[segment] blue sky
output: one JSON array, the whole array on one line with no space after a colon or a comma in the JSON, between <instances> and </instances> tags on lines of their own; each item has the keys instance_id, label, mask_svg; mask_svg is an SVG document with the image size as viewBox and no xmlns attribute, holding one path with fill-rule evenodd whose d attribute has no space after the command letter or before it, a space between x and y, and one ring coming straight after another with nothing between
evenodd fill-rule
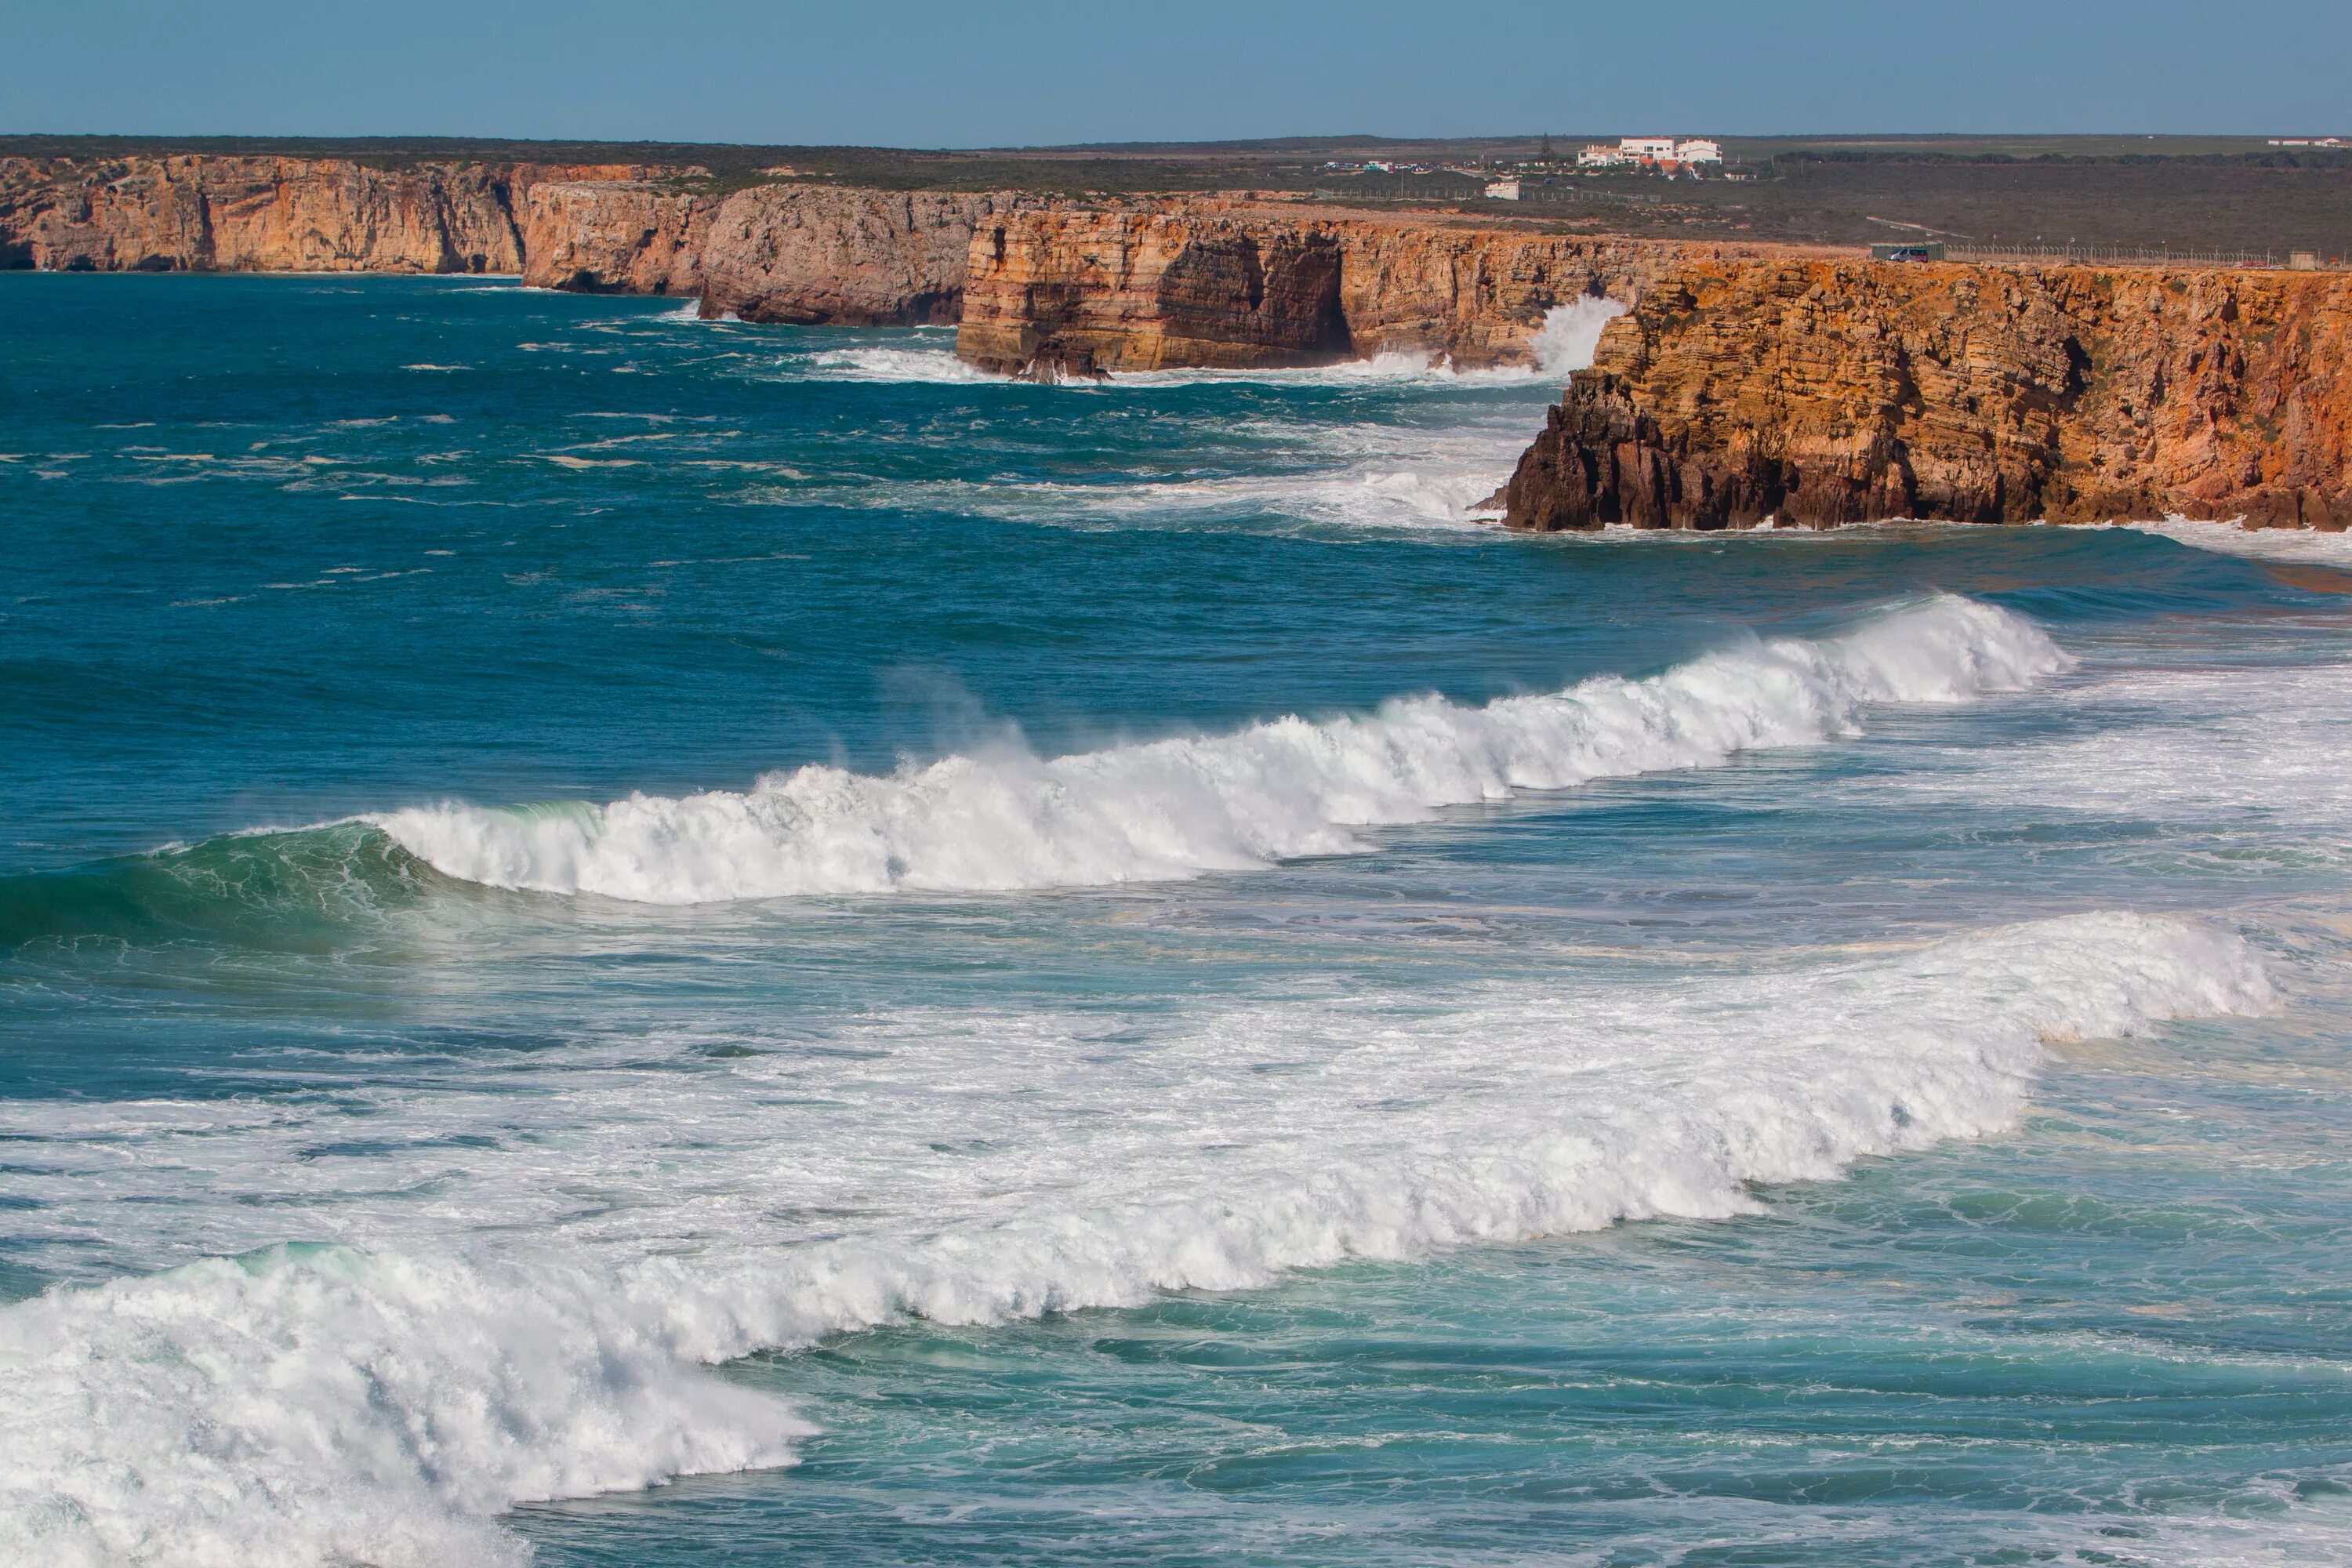
<instances>
[{"instance_id":1,"label":"blue sky","mask_svg":"<svg viewBox=\"0 0 2352 1568\"><path fill-rule=\"evenodd\" d=\"M1352 133L1450 135L1670 130L1734 133L1910 131L2352 133L2352 3L2186 4L2174 0L1770 1L1598 5L1574 0L1335 5L1229 0L764 3L754 0L240 0L170 5L123 0L0 0L0 132L455 135L955 146Z\"/></svg>"}]
</instances>

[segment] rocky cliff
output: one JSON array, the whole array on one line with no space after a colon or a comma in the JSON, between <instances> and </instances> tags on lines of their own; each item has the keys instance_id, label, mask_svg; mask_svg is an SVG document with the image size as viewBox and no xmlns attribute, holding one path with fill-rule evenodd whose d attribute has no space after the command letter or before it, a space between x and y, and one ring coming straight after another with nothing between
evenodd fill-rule
<instances>
[{"instance_id":1,"label":"rocky cliff","mask_svg":"<svg viewBox=\"0 0 2352 1568\"><path fill-rule=\"evenodd\" d=\"M692 296L702 291L701 251L717 205L711 198L646 181L548 181L530 187L520 237L521 272L527 285L572 290Z\"/></svg>"},{"instance_id":2,"label":"rocky cliff","mask_svg":"<svg viewBox=\"0 0 2352 1568\"><path fill-rule=\"evenodd\" d=\"M1632 300L1663 265L1680 257L1728 255L1720 249L1265 210L1195 201L1013 212L982 223L973 234L958 351L970 363L1007 374L1082 373L1180 366L1253 367L1327 363L1395 350L1445 355L1463 367L1526 363L1547 310L1591 293Z\"/></svg>"},{"instance_id":3,"label":"rocky cliff","mask_svg":"<svg viewBox=\"0 0 2352 1568\"><path fill-rule=\"evenodd\" d=\"M1746 526L1763 520L1812 526L1894 518L2000 521L2153 518L2173 513L2337 528L2352 523L2352 279L2338 274L2074 267L2031 268L1783 259L1679 262L1654 278L1636 309L1604 331L1594 367L1578 374L1503 494L1507 523L1524 529Z\"/></svg>"},{"instance_id":4,"label":"rocky cliff","mask_svg":"<svg viewBox=\"0 0 2352 1568\"><path fill-rule=\"evenodd\" d=\"M547 287L701 296L703 313L761 321L869 325L961 321L958 353L982 367L1024 375L1192 366L1309 365L1403 349L1471 366L1525 362L1547 310L1592 293L1638 304L1608 330L1501 497L1509 524L1525 529L1830 523L1906 516L1991 521L2195 514L2332 527L2352 526L2352 279L2341 275L2138 268L1900 266L1743 248L1589 238L1200 199L1077 205L996 194L899 193L783 183L708 195L644 168L425 163L390 169L340 160L178 155L96 163L0 158L0 265L75 269L260 269L515 272Z\"/></svg>"},{"instance_id":5,"label":"rocky cliff","mask_svg":"<svg viewBox=\"0 0 2352 1568\"><path fill-rule=\"evenodd\" d=\"M631 168L431 163L387 169L340 160L194 155L79 162L0 158L0 266L69 270L330 270L434 272L513 272L520 269L524 249L517 218L533 185L547 180L627 177L644 173Z\"/></svg>"},{"instance_id":6,"label":"rocky cliff","mask_svg":"<svg viewBox=\"0 0 2352 1568\"><path fill-rule=\"evenodd\" d=\"M423 163L392 169L333 159L191 155L98 162L0 158L0 266L68 270L322 270L520 273L530 285L580 290L703 296L705 315L737 314L746 321L866 325L956 321L975 224L1029 204L1022 197L772 184L718 198L643 166Z\"/></svg>"},{"instance_id":7,"label":"rocky cliff","mask_svg":"<svg viewBox=\"0 0 2352 1568\"><path fill-rule=\"evenodd\" d=\"M984 219L1019 211L1026 199L998 194L903 193L830 186L770 184L730 195L711 217L702 248L703 316L733 314L745 321L802 324L899 325L956 322L961 311L974 227Z\"/></svg>"}]
</instances>

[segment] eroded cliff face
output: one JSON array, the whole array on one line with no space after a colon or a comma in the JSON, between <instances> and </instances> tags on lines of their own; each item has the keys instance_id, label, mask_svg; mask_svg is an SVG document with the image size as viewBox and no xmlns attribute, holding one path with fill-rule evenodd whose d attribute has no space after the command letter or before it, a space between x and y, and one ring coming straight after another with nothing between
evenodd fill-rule
<instances>
[{"instance_id":1,"label":"eroded cliff face","mask_svg":"<svg viewBox=\"0 0 2352 1568\"><path fill-rule=\"evenodd\" d=\"M1589 238L1434 226L1352 222L1339 226L1343 258L1341 307L1349 324L1351 349L1360 357L1393 351L1444 356L1461 369L1531 363L1531 339L1549 310L1585 296L1605 296L1630 306L1663 268L1682 260L1745 253L1723 247L1609 238Z\"/></svg>"},{"instance_id":2,"label":"eroded cliff face","mask_svg":"<svg viewBox=\"0 0 2352 1568\"><path fill-rule=\"evenodd\" d=\"M1528 363L1531 341L1549 309L1591 293L1631 300L1663 265L1681 256L1726 254L1717 249L1244 209L1210 201L1019 211L982 224L973 236L958 353L971 363L1005 374L1050 374L1197 366L1236 368L1320 364L1400 350L1447 357L1462 367Z\"/></svg>"},{"instance_id":3,"label":"eroded cliff face","mask_svg":"<svg viewBox=\"0 0 2352 1568\"><path fill-rule=\"evenodd\" d=\"M523 247L516 216L531 186L545 180L628 177L643 173L625 166L555 167L462 163L423 164L390 170L339 160L189 155L86 163L0 158L0 265L64 270L285 270L510 273L521 269Z\"/></svg>"},{"instance_id":4,"label":"eroded cliff face","mask_svg":"<svg viewBox=\"0 0 2352 1568\"><path fill-rule=\"evenodd\" d=\"M856 325L950 324L958 321L963 306L966 266L975 227L982 219L1017 211L1027 200L1002 194L902 193L833 186L776 184L753 187L730 195L712 216L701 246L702 315L732 314L746 321Z\"/></svg>"},{"instance_id":5,"label":"eroded cliff face","mask_svg":"<svg viewBox=\"0 0 2352 1568\"><path fill-rule=\"evenodd\" d=\"M977 227L971 240L957 352L966 361L1000 374L1044 375L1185 366L1240 367L1320 364L1353 357L1340 298L1340 257L1337 238L1310 226L1247 225L1219 216L1130 208L1087 212L1061 208L1009 215Z\"/></svg>"},{"instance_id":6,"label":"eroded cliff face","mask_svg":"<svg viewBox=\"0 0 2352 1568\"><path fill-rule=\"evenodd\" d=\"M1607 331L1500 498L1513 527L1817 525L1903 517L1990 521L2201 515L2325 527L2352 526L2352 279L2340 275L2149 268L1898 266L1744 248L1573 237L1193 199L1082 206L1015 196L772 184L716 199L639 167L427 164L388 170L337 160L188 156L95 163L0 159L0 265L68 268L515 272L545 287L700 296L703 313L761 321L865 325L960 322L959 353L992 371L1045 376L1169 367L1312 365L1400 350L1448 357L1464 367L1527 362L1547 310L1591 293L1639 303Z\"/></svg>"},{"instance_id":7,"label":"eroded cliff face","mask_svg":"<svg viewBox=\"0 0 2352 1568\"><path fill-rule=\"evenodd\" d=\"M701 252L718 204L712 198L642 181L544 182L530 187L520 240L523 281L528 285L570 290L692 296L703 291Z\"/></svg>"},{"instance_id":8,"label":"eroded cliff face","mask_svg":"<svg viewBox=\"0 0 2352 1568\"><path fill-rule=\"evenodd\" d=\"M2352 525L2352 279L2340 275L2071 266L2035 269L1786 259L1678 263L1654 279L1634 310L1608 326L1592 369L1579 373L1503 494L1507 523L1524 529L1749 526L1765 519L1810 527L1903 517L1988 522L2157 518L2171 513L2330 528Z\"/></svg>"},{"instance_id":9,"label":"eroded cliff face","mask_svg":"<svg viewBox=\"0 0 2352 1568\"><path fill-rule=\"evenodd\" d=\"M591 291L703 296L705 313L760 321L860 325L951 323L959 319L973 228L982 220L1034 204L1024 197L775 184L718 197L659 176L681 173L634 165L422 164L390 170L334 159L190 155L104 161L0 159L0 266L68 270L322 270L517 273L533 286Z\"/></svg>"}]
</instances>

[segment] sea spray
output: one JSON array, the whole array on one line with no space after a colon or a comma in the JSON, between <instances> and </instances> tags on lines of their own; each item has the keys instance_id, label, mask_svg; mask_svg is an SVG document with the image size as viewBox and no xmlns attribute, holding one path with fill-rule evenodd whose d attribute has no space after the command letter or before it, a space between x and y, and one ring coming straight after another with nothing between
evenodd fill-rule
<instances>
[{"instance_id":1,"label":"sea spray","mask_svg":"<svg viewBox=\"0 0 2352 1568\"><path fill-rule=\"evenodd\" d=\"M0 1299L41 1290L0 1391L0 1561L496 1562L531 1539L549 1563L1182 1560L1673 1561L1728 1552L1888 1563L2104 1555L2159 1563L2344 1559L2347 1019L2352 623L2323 567L2273 572L2122 532L2032 528L1538 540L1464 527L1444 503L1494 489L1560 384L1528 374L1064 387L787 381L767 373L835 348L946 347L949 333L678 324L655 301L345 275L102 289L26 278L27 330L0 335L25 400L14 429L0 781ZM1926 584L2000 595L2093 668L2016 701L1861 716L1869 742L1354 837L1389 854L1097 895L840 899L667 908L457 883L349 813L407 805L685 793L908 732L872 700L877 668L953 668L1003 714L1062 716L1043 755L1349 711L1412 690L1542 692L1591 670L1651 676L1701 626L1790 627ZM1262 1272L1351 1246L1410 1247L1630 1201L1770 1213L1337 1269L1234 1300L1176 1300L1062 1323L882 1333L713 1373L730 1347L902 1309L972 1316ZM2247 931L2294 986L2284 1013L2098 1041L2102 992L2156 1005ZM499 1520L499 1498L798 1451L819 1465ZM2010 1131L1793 1189L1722 1182L2008 1117ZM675 432L630 468L547 464L629 428ZM831 1429L821 1446L713 1385L778 1392ZM2091 1037L2036 1080L2037 1034Z\"/></svg>"},{"instance_id":2,"label":"sea spray","mask_svg":"<svg viewBox=\"0 0 2352 1568\"><path fill-rule=\"evenodd\" d=\"M1117 373L1107 379L1025 384L1090 393L1109 391L1255 383L1276 386L1345 386L1435 381L1504 384L1561 377L1592 363L1601 332L1626 307L1603 296L1589 296L1550 309L1528 343L1534 364L1461 369L1444 355L1393 350L1320 367L1228 369L1195 367ZM864 382L1024 384L967 363L947 347L860 346L784 356L774 363L774 373L782 378Z\"/></svg>"},{"instance_id":3,"label":"sea spray","mask_svg":"<svg viewBox=\"0 0 2352 1568\"><path fill-rule=\"evenodd\" d=\"M1591 296L1549 310L1531 345L1540 372L1549 376L1562 376L1591 365L1596 356L1599 340L1608 322L1625 312L1625 305L1601 296Z\"/></svg>"},{"instance_id":4,"label":"sea spray","mask_svg":"<svg viewBox=\"0 0 2352 1568\"><path fill-rule=\"evenodd\" d=\"M1940 595L1892 610L1843 637L1770 640L1702 657L1649 679L1596 678L1550 695L1506 698L1475 708L1433 696L1393 700L1373 713L1312 721L1294 715L1220 736L1167 740L1043 760L1014 742L875 776L814 765L761 778L751 790L671 797L638 795L600 807L494 809L451 804L389 812L371 817L410 852L448 876L495 887L665 903L898 890L1003 890L1164 880L1366 848L1360 829L1423 822L1444 808L1664 770L1711 766L1748 750L1808 745L1853 732L1874 703L1959 703L1987 692L2020 689L2068 666L2068 657L2027 619L1983 603Z\"/></svg>"},{"instance_id":5,"label":"sea spray","mask_svg":"<svg viewBox=\"0 0 2352 1568\"><path fill-rule=\"evenodd\" d=\"M713 1381L700 1366L913 1316L969 1324L1143 1300L1158 1290L1258 1286L1293 1268L1591 1229L1630 1218L1727 1216L1757 1209L1755 1184L1832 1177L1858 1159L1993 1131L2013 1121L2048 1037L2113 1036L2171 1016L2263 1011L2270 983L2243 942L2193 924L2110 913L2035 922L1853 963L1792 963L1671 983L1489 986L1450 995L1276 1004L1209 1014L1154 1051L1055 1050L1035 1017L960 1021L975 1083L994 1081L1014 1059L1063 1079L1045 1099L1003 1084L1004 1125L983 1106L959 1110L1001 1155L874 1174L863 1220L822 1242L617 1255L457 1234L428 1248L278 1247L0 1308L0 1375L13 1396L0 1436L0 1556L35 1567L100 1563L302 1564L360 1559L388 1567L520 1556L486 1521L516 1500L640 1487L671 1475L786 1464L803 1426L779 1402ZM720 1084L711 1104L775 1119L771 1144L807 1113ZM866 1145L854 1124L826 1136L844 1153ZM908 1037L937 1039L940 1019L911 1018Z\"/></svg>"},{"instance_id":6,"label":"sea spray","mask_svg":"<svg viewBox=\"0 0 2352 1568\"><path fill-rule=\"evenodd\" d=\"M2195 520L2174 514L2161 520L2142 521L2117 525L2134 531L2168 538L2176 542L2213 552L2298 563L2327 565L2352 569L2352 531L2326 531L2298 527L2247 528L2233 521Z\"/></svg>"}]
</instances>

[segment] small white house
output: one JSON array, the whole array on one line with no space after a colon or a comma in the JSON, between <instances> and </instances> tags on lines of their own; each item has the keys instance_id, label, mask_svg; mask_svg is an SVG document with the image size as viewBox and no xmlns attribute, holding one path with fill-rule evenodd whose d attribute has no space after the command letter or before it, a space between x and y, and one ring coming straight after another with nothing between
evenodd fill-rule
<instances>
[{"instance_id":1,"label":"small white house","mask_svg":"<svg viewBox=\"0 0 2352 1568\"><path fill-rule=\"evenodd\" d=\"M1621 139L1620 150L1630 158L1673 159L1675 155L1675 142L1673 137L1627 137Z\"/></svg>"},{"instance_id":2,"label":"small white house","mask_svg":"<svg viewBox=\"0 0 2352 1568\"><path fill-rule=\"evenodd\" d=\"M1491 199L1517 201L1521 199L1521 182L1514 177L1492 182L1485 185L1485 195Z\"/></svg>"},{"instance_id":3,"label":"small white house","mask_svg":"<svg viewBox=\"0 0 2352 1568\"><path fill-rule=\"evenodd\" d=\"M1579 167L1601 168L1623 166L1635 161L1631 155L1618 148L1602 145L1589 145L1580 151L1576 159Z\"/></svg>"},{"instance_id":4,"label":"small white house","mask_svg":"<svg viewBox=\"0 0 2352 1568\"><path fill-rule=\"evenodd\" d=\"M1691 139L1675 143L1672 155L1677 162L1687 164L1706 163L1719 163L1723 162L1723 155L1719 143L1708 139Z\"/></svg>"}]
</instances>

